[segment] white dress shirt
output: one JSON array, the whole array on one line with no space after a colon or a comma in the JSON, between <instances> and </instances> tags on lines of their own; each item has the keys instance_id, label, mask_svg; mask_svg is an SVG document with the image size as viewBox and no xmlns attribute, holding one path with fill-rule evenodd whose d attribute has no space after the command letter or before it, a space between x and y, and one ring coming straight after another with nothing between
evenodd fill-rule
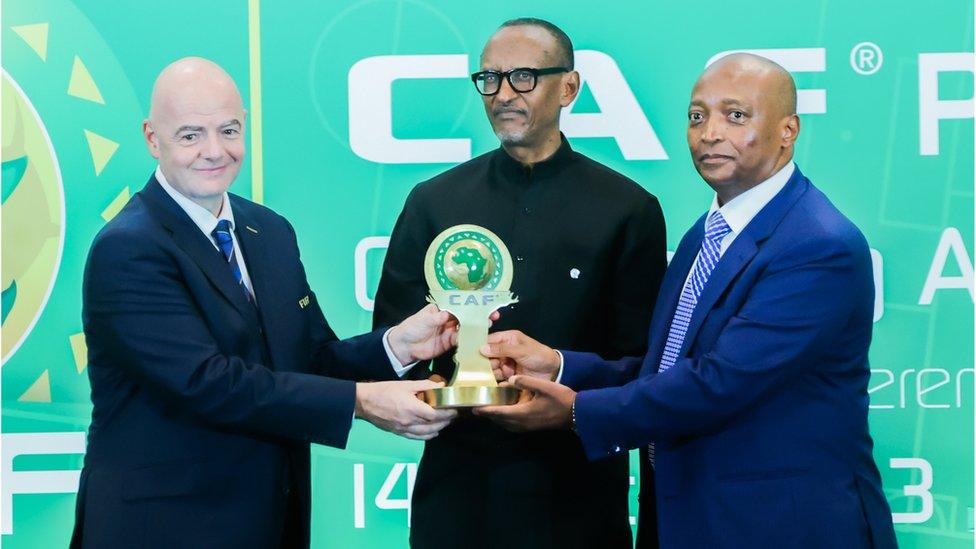
<instances>
[{"instance_id":1,"label":"white dress shirt","mask_svg":"<svg viewBox=\"0 0 976 549\"><path fill-rule=\"evenodd\" d=\"M748 224L783 188L792 176L796 165L791 161L766 180L737 196L724 205L719 206L716 193L704 222L716 211L720 212L731 230L722 241L719 252L719 258L723 256L737 236L745 229ZM701 251L690 268L685 280L686 286L697 264Z\"/></svg>"},{"instance_id":2,"label":"white dress shirt","mask_svg":"<svg viewBox=\"0 0 976 549\"><path fill-rule=\"evenodd\" d=\"M156 166L155 177L165 191L185 212L211 242L214 247L218 252L222 252L212 234L219 221L224 220L229 221L234 253L242 274L243 282L249 292L254 296L253 286L250 279L245 261L235 233L235 223L231 203L226 192L222 195L222 205L218 216L214 216L212 212L185 196L170 185L160 167Z\"/></svg>"},{"instance_id":3,"label":"white dress shirt","mask_svg":"<svg viewBox=\"0 0 976 549\"><path fill-rule=\"evenodd\" d=\"M238 242L235 231L235 223L231 203L226 192L222 195L222 205L218 216L214 216L212 212L182 194L171 186L158 165L154 174L163 189L183 210L210 241L214 246L216 250L222 253L212 234L219 221L227 219L230 224L230 232L233 244L235 256L241 271L244 284L253 297L256 304L256 298L243 254ZM386 331L382 339L388 358L398 377L401 377L413 367L417 362L404 365L397 359L388 341L390 330Z\"/></svg>"}]
</instances>

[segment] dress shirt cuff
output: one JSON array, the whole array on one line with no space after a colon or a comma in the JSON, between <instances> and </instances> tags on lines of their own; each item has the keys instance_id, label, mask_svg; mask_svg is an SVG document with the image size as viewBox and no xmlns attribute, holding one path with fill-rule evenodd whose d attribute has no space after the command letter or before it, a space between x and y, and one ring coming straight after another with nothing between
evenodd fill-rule
<instances>
[{"instance_id":1,"label":"dress shirt cuff","mask_svg":"<svg viewBox=\"0 0 976 549\"><path fill-rule=\"evenodd\" d=\"M562 376L564 367L564 358L562 352L558 350L554 349L559 357L559 369L557 370L557 374L555 380L554 380L557 384L561 383Z\"/></svg>"},{"instance_id":2,"label":"dress shirt cuff","mask_svg":"<svg viewBox=\"0 0 976 549\"><path fill-rule=\"evenodd\" d=\"M401 378L415 366L420 361L415 361L404 366L395 355L389 342L389 335L393 328L389 328L384 334L382 339L384 348L391 365L393 368L397 376Z\"/></svg>"}]
</instances>

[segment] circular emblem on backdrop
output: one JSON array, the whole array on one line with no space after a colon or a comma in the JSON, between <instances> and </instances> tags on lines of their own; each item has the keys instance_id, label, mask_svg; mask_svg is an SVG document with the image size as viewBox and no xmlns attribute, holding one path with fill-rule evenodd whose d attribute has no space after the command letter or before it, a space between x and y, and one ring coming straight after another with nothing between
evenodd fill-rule
<instances>
[{"instance_id":1,"label":"circular emblem on backdrop","mask_svg":"<svg viewBox=\"0 0 976 549\"><path fill-rule=\"evenodd\" d=\"M425 260L425 273L429 287L433 289L470 291L480 290L487 291L508 291L512 277L511 257L503 242L491 230L475 225L458 225L447 229L434 238L428 249Z\"/></svg>"},{"instance_id":2,"label":"circular emblem on backdrop","mask_svg":"<svg viewBox=\"0 0 976 549\"><path fill-rule=\"evenodd\" d=\"M64 197L60 171L54 150L45 127L29 99L13 79L3 70L2 77L2 222L2 312L2 362L6 361L29 334L44 308L56 277L64 239Z\"/></svg>"}]
</instances>

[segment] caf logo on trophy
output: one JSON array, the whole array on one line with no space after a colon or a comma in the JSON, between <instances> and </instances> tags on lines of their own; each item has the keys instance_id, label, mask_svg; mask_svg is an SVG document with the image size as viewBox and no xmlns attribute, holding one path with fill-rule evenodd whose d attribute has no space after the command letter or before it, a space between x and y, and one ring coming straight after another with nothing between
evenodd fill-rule
<instances>
[{"instance_id":1,"label":"caf logo on trophy","mask_svg":"<svg viewBox=\"0 0 976 549\"><path fill-rule=\"evenodd\" d=\"M516 403L520 392L515 388L498 386L488 360L478 351L487 341L490 315L499 308L518 302L517 298L509 291L513 274L513 266L510 254L501 239L488 229L476 225L464 224L448 228L435 237L427 251L425 259L425 275L430 295L428 300L458 318L458 343L454 360L456 367L455 373L447 386L426 391L425 398L434 408L461 408Z\"/></svg>"}]
</instances>

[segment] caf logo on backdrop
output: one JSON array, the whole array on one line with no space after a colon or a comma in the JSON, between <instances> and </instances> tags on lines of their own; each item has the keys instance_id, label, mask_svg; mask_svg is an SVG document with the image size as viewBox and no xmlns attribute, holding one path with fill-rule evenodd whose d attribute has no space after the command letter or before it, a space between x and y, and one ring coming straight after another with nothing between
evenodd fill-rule
<instances>
[{"instance_id":1,"label":"caf logo on backdrop","mask_svg":"<svg viewBox=\"0 0 976 549\"><path fill-rule=\"evenodd\" d=\"M60 172L54 151L43 123L28 98L5 70L2 74L2 207L2 282L2 359L4 363L14 353L30 332L45 306L56 276L62 250L64 231L64 198Z\"/></svg>"}]
</instances>

